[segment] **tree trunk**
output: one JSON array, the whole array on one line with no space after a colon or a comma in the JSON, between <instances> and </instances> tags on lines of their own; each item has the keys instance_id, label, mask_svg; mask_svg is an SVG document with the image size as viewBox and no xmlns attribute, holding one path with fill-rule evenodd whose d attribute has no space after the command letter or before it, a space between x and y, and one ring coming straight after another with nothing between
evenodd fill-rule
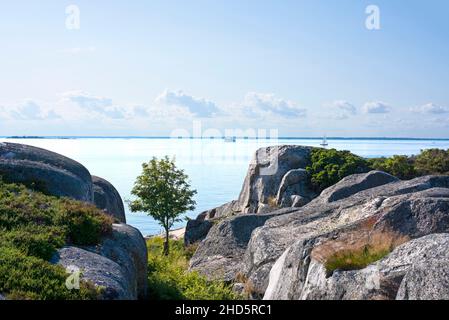
<instances>
[{"instance_id":1,"label":"tree trunk","mask_svg":"<svg viewBox=\"0 0 449 320\"><path fill-rule=\"evenodd\" d=\"M164 251L164 255L167 256L169 255L169 229L167 228L165 228L165 234Z\"/></svg>"}]
</instances>

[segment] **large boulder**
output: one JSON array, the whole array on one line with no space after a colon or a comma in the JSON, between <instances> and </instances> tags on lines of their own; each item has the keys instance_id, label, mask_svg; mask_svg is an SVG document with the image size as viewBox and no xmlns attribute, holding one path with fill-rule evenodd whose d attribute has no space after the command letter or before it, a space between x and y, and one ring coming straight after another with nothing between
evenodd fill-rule
<instances>
[{"instance_id":1,"label":"large boulder","mask_svg":"<svg viewBox=\"0 0 449 320\"><path fill-rule=\"evenodd\" d=\"M278 206L282 208L287 207L300 207L306 204L316 197L316 195L310 187L310 178L307 170L303 169L292 169L285 174L282 179L276 196L276 202Z\"/></svg>"},{"instance_id":2,"label":"large boulder","mask_svg":"<svg viewBox=\"0 0 449 320\"><path fill-rule=\"evenodd\" d=\"M10 143L0 143L0 175L4 181L16 183L21 183L50 195L59 196L64 196L83 201L89 202L93 202L93 193L91 176L88 170L84 166L73 160L53 152L39 148L26 145Z\"/></svg>"},{"instance_id":3,"label":"large boulder","mask_svg":"<svg viewBox=\"0 0 449 320\"><path fill-rule=\"evenodd\" d=\"M352 175L345 177L336 184L326 189L321 193L320 197L320 201L332 202L344 199L349 197L361 191L374 188L380 186L387 184L391 182L395 182L399 181L399 179L391 175L381 171L373 171L363 174L358 174Z\"/></svg>"},{"instance_id":4,"label":"large boulder","mask_svg":"<svg viewBox=\"0 0 449 320\"><path fill-rule=\"evenodd\" d=\"M351 189L351 195L347 196L347 180L337 184L303 207L291 213L277 216L269 220L261 227L255 230L246 250L244 258L244 273L255 285L255 289L262 295L268 286L269 273L275 262L283 259L286 251L294 244L315 243L316 239L326 239L335 237L339 234L347 234L346 228L357 228L365 224L376 230L383 231L392 230L399 234L414 238L431 233L449 231L448 203L447 190L449 186L449 176L434 176L422 177L408 181L399 181L389 178L387 174L385 174L384 184L367 189L364 184L357 193L357 189ZM345 197L334 201L329 201L329 194L337 194L340 186L345 190ZM308 257L303 251L294 251L298 254L293 258L300 262L307 261ZM354 181L359 181L371 174L378 175L383 173L374 172L350 177ZM288 272L284 270L284 283L289 283L293 280L286 276ZM290 266L287 260L282 265ZM291 273L297 272L293 266Z\"/></svg>"},{"instance_id":5,"label":"large boulder","mask_svg":"<svg viewBox=\"0 0 449 320\"><path fill-rule=\"evenodd\" d=\"M121 197L117 191L110 183L103 179L91 176L87 169L77 162L58 154L42 149L25 145L6 143L0 143L0 175L5 181L24 184L32 188L47 194L59 197L67 197L86 202L93 203L120 222L125 222L124 206ZM82 269L83 277L99 286L105 287L104 299L135 299L145 297L147 286L147 250L145 241L140 232L136 229L125 224L113 224L113 233L96 246L83 248L67 247L60 249L51 262L67 266L74 266Z\"/></svg>"},{"instance_id":6,"label":"large boulder","mask_svg":"<svg viewBox=\"0 0 449 320\"><path fill-rule=\"evenodd\" d=\"M184 237L184 241L185 245L190 245L200 241L204 239L207 235L213 224L218 222L223 219L240 213L239 211L238 202L234 200L230 202L216 208L205 211L199 214L196 219L192 219L187 222L186 229Z\"/></svg>"},{"instance_id":7,"label":"large boulder","mask_svg":"<svg viewBox=\"0 0 449 320\"><path fill-rule=\"evenodd\" d=\"M253 230L262 225L269 219L276 215L270 214L248 214L228 218L214 225L213 226L207 236L200 244L190 262L190 269L195 270L206 276L210 279L219 279L227 281L233 281L238 273L242 270L242 259ZM290 209L284 209L285 212Z\"/></svg>"},{"instance_id":8,"label":"large boulder","mask_svg":"<svg viewBox=\"0 0 449 320\"><path fill-rule=\"evenodd\" d=\"M113 217L119 222L126 223L126 219L124 205L122 199L120 195L113 185L104 179L96 176L92 176L93 190L94 198L94 202L97 207L103 210L109 215Z\"/></svg>"},{"instance_id":9,"label":"large boulder","mask_svg":"<svg viewBox=\"0 0 449 320\"><path fill-rule=\"evenodd\" d=\"M265 208L272 199L276 199L282 179L286 173L293 169L304 169L310 162L310 155L312 148L309 147L284 145L280 146L268 147L257 150L255 155L251 162L238 200L240 209L244 213L258 213L261 208Z\"/></svg>"},{"instance_id":10,"label":"large boulder","mask_svg":"<svg viewBox=\"0 0 449 320\"><path fill-rule=\"evenodd\" d=\"M282 270L277 268L278 264L272 271L272 279L279 278L278 283L283 282L283 286L272 286L270 280L270 286L265 294L265 299L333 300L360 300L425 299L444 299L449 297L449 287L444 285L449 281L447 269L449 261L449 234L432 234L405 243L399 246L392 252L384 258L360 270L345 271L337 270L330 277L326 272L325 268L322 263L315 259L312 254L309 260L291 261L289 257L295 250L307 251L307 245L299 244L292 247L290 253L286 253L283 259L293 264L287 275L289 279L284 279L285 273L281 276L274 274ZM292 278L295 271L300 271L296 275ZM301 264L300 270L295 268Z\"/></svg>"},{"instance_id":11,"label":"large boulder","mask_svg":"<svg viewBox=\"0 0 449 320\"><path fill-rule=\"evenodd\" d=\"M135 228L125 224L114 224L112 235L106 238L99 245L87 249L107 258L117 263L122 269L122 273L126 281L128 290L131 292L133 297L145 298L147 289L147 270L148 260L146 243L141 233Z\"/></svg>"},{"instance_id":12,"label":"large boulder","mask_svg":"<svg viewBox=\"0 0 449 320\"><path fill-rule=\"evenodd\" d=\"M211 220L224 218L235 215L240 213L240 209L238 205L238 201L235 200L220 206L203 212L198 215L197 220L203 221L207 220Z\"/></svg>"},{"instance_id":13,"label":"large boulder","mask_svg":"<svg viewBox=\"0 0 449 320\"><path fill-rule=\"evenodd\" d=\"M201 241L206 237L212 227L214 223L210 220L191 219L187 221L186 230L184 236L184 242L185 246L191 245Z\"/></svg>"},{"instance_id":14,"label":"large boulder","mask_svg":"<svg viewBox=\"0 0 449 320\"><path fill-rule=\"evenodd\" d=\"M257 150L251 162L238 200L234 200L219 207L203 212L194 220L189 221L186 227L185 243L189 244L200 241L205 238L213 224L227 217L242 214L252 213L265 214L286 207L299 207L304 205L316 196L311 189L309 177L305 169L310 161L310 151L314 148L308 147L282 145L284 146L265 147Z\"/></svg>"},{"instance_id":15,"label":"large boulder","mask_svg":"<svg viewBox=\"0 0 449 320\"><path fill-rule=\"evenodd\" d=\"M104 293L101 299L112 300L133 300L146 297L147 285L147 251L146 244L142 236L138 230L125 224L114 224L112 234L102 240L100 244L95 246L81 248L70 246L59 249L51 260L52 263L61 265L69 269L75 268L81 272L82 278L91 282L97 286L104 288Z\"/></svg>"},{"instance_id":16,"label":"large boulder","mask_svg":"<svg viewBox=\"0 0 449 320\"><path fill-rule=\"evenodd\" d=\"M396 300L449 300L449 260L438 257L438 258L429 259L421 263L414 263L408 271L402 281L396 296Z\"/></svg>"},{"instance_id":17,"label":"large boulder","mask_svg":"<svg viewBox=\"0 0 449 320\"><path fill-rule=\"evenodd\" d=\"M127 300L136 299L137 297L131 288L123 269L119 264L107 258L95 253L76 247L65 247L58 250L51 260L52 263L61 265L71 272L80 272L81 279L93 283L94 285L103 289L102 299L109 300Z\"/></svg>"}]
</instances>

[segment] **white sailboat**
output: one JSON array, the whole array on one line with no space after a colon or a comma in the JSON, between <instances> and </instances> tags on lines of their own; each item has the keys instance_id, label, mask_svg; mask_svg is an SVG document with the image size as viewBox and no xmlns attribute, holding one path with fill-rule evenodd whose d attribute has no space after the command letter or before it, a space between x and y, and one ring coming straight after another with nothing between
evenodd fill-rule
<instances>
[{"instance_id":1,"label":"white sailboat","mask_svg":"<svg viewBox=\"0 0 449 320\"><path fill-rule=\"evenodd\" d=\"M325 136L324 135L322 143L320 145L324 147L327 147L328 146L327 137Z\"/></svg>"}]
</instances>

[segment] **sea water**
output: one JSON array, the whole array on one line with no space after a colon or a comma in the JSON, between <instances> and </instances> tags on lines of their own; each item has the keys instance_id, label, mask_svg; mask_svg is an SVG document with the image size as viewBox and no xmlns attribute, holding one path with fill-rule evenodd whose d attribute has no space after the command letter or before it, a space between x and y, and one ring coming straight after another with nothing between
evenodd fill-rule
<instances>
[{"instance_id":1,"label":"sea water","mask_svg":"<svg viewBox=\"0 0 449 320\"><path fill-rule=\"evenodd\" d=\"M132 199L131 192L135 179L141 172L141 164L149 160L153 157L162 157L166 155L176 158L177 167L184 169L190 178L192 187L198 192L195 198L197 205L195 210L187 213L187 216L193 218L201 212L215 207L238 198L249 163L255 151L261 147L278 144L320 146L321 139L304 139L250 140L238 139L234 142L226 142L222 139L175 139L153 138L93 138L37 139L13 139L1 138L0 141L26 144L39 147L53 151L74 159L84 165L92 175L97 175L111 182L117 189L125 200ZM440 148L449 149L449 140L371 139L328 139L329 147L341 150L348 150L361 156L368 157L390 156L395 154L410 155L419 153L421 149L434 148ZM145 235L160 233L162 228L152 218L142 214L131 213L125 203L127 222L141 231ZM179 223L176 227L183 227L184 223Z\"/></svg>"}]
</instances>

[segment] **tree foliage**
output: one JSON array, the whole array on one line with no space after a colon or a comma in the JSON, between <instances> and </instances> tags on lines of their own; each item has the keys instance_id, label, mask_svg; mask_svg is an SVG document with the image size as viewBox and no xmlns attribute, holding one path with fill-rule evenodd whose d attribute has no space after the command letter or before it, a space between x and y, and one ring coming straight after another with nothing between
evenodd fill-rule
<instances>
[{"instance_id":1,"label":"tree foliage","mask_svg":"<svg viewBox=\"0 0 449 320\"><path fill-rule=\"evenodd\" d=\"M413 158L403 155L397 155L387 158L379 158L369 159L370 166L374 169L386 172L401 179L406 180L411 179L417 176L417 173L414 166L414 162Z\"/></svg>"},{"instance_id":2,"label":"tree foliage","mask_svg":"<svg viewBox=\"0 0 449 320\"><path fill-rule=\"evenodd\" d=\"M420 175L439 174L449 174L449 150L435 149L427 149L429 150L424 150L416 157L415 162L415 166L416 170Z\"/></svg>"},{"instance_id":3,"label":"tree foliage","mask_svg":"<svg viewBox=\"0 0 449 320\"><path fill-rule=\"evenodd\" d=\"M130 209L134 212L145 212L156 220L164 228L166 235L166 243L165 254L168 254L169 241L168 243L169 230L173 227L174 223L181 221L180 215L189 210L194 210L196 202L193 200L196 190L192 190L188 180L188 176L181 170L176 167L174 159L169 159L167 156L161 159L154 158L147 163L142 164L142 174L137 178L131 193L138 198L130 202Z\"/></svg>"},{"instance_id":4,"label":"tree foliage","mask_svg":"<svg viewBox=\"0 0 449 320\"><path fill-rule=\"evenodd\" d=\"M348 151L339 151L335 149L313 149L311 156L311 164L306 168L310 175L312 184L317 191L321 191L333 185L345 177L352 174L363 173L371 170L367 161L361 157L355 155Z\"/></svg>"}]
</instances>

